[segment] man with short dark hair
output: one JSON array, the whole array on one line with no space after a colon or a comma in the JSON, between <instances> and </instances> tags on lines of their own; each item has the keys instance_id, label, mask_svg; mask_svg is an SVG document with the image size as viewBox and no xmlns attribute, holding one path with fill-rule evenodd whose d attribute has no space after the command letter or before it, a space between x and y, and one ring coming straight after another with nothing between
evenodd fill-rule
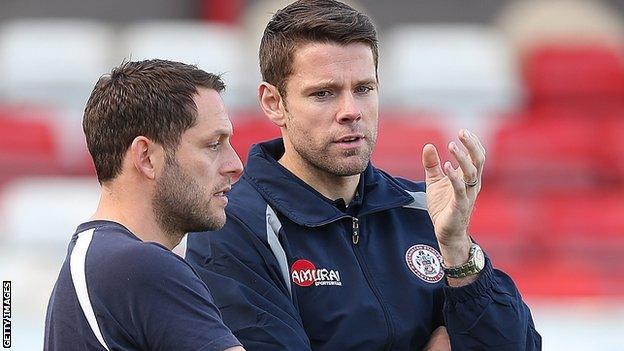
<instances>
[{"instance_id":1,"label":"man with short dark hair","mask_svg":"<svg viewBox=\"0 0 624 351\"><path fill-rule=\"evenodd\" d=\"M232 127L219 93L226 87L220 78L190 65L162 60L123 63L97 82L85 109L83 127L102 190L99 205L91 220L80 225L71 240L66 258L49 302L45 332L45 350L243 350L238 341L224 324L207 287L188 264L171 251L186 232L216 230L224 226L228 192L232 183L242 172L242 164L230 144Z\"/></svg>"},{"instance_id":2,"label":"man with short dark hair","mask_svg":"<svg viewBox=\"0 0 624 351\"><path fill-rule=\"evenodd\" d=\"M495 269L466 232L470 215L480 188L485 152L477 137L464 129L459 134L460 143L451 142L448 147L459 167L440 161L436 148L430 143L423 148L422 161L427 174L424 184L395 178L369 164L377 136L378 117L377 40L374 27L369 18L340 2L329 0L299 0L277 12L266 27L260 48L260 65L264 81L259 86L259 102L266 116L281 129L282 138L256 145L250 152L244 174L232 191L225 228L210 235L189 235L187 257L206 283L220 287L214 296L227 324L247 349L259 350L421 350L428 347L449 349L449 340L453 350L533 350L541 348L541 338L534 328L532 317L510 277Z\"/></svg>"}]
</instances>

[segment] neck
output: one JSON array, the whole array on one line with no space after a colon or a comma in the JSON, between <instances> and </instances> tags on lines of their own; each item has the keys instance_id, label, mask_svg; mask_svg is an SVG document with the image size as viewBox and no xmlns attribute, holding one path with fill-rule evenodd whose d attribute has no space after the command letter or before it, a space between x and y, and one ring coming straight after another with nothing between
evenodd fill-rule
<instances>
[{"instance_id":1,"label":"neck","mask_svg":"<svg viewBox=\"0 0 624 351\"><path fill-rule=\"evenodd\" d=\"M130 187L125 187L121 184L108 185L103 184L99 203L96 211L90 219L93 220L107 220L119 223L127 228L143 242L153 242L161 244L171 250L179 243L183 234L178 236L173 233L166 233L158 224L155 217L151 202L147 200L152 198L143 194L137 194L136 187L132 187L133 191L129 191Z\"/></svg>"},{"instance_id":2,"label":"neck","mask_svg":"<svg viewBox=\"0 0 624 351\"><path fill-rule=\"evenodd\" d=\"M350 203L355 195L360 178L360 174L349 176L341 176L333 174L312 165L304 160L300 157L294 157L293 154L286 151L282 157L277 161L283 166L307 184L326 197L332 200L342 198L346 204Z\"/></svg>"}]
</instances>

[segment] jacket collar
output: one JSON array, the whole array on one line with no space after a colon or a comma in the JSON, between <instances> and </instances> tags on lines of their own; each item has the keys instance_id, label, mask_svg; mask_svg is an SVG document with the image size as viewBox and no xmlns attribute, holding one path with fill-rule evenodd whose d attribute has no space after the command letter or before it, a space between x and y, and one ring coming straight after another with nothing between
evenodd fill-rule
<instances>
[{"instance_id":1,"label":"jacket collar","mask_svg":"<svg viewBox=\"0 0 624 351\"><path fill-rule=\"evenodd\" d=\"M252 185L273 208L284 215L297 224L311 227L323 225L350 216L341 211L317 191L297 177L276 161L284 154L283 139L279 138L274 140L254 145L250 151L245 169L242 177ZM414 198L401 188L396 180L383 172L373 167L370 162L360 178L360 187L362 203L357 215L359 216L409 204Z\"/></svg>"}]
</instances>

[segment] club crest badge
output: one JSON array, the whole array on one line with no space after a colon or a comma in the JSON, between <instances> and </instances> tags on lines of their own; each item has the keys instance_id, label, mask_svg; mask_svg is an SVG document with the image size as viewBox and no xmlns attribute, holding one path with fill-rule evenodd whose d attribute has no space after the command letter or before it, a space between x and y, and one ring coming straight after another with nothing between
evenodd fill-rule
<instances>
[{"instance_id":1,"label":"club crest badge","mask_svg":"<svg viewBox=\"0 0 624 351\"><path fill-rule=\"evenodd\" d=\"M427 245L418 244L413 246L408 249L405 255L406 262L410 270L419 278L428 283L437 283L443 278L444 274L441 263L442 261L442 256L433 248Z\"/></svg>"}]
</instances>

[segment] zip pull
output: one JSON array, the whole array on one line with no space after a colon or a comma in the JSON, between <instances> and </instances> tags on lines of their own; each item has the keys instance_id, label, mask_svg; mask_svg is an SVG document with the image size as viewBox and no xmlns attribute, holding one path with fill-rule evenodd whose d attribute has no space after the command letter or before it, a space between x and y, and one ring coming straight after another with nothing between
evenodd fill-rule
<instances>
[{"instance_id":1,"label":"zip pull","mask_svg":"<svg viewBox=\"0 0 624 351\"><path fill-rule=\"evenodd\" d=\"M354 217L351 219L353 219L352 241L354 245L357 245L359 241L359 222L358 218Z\"/></svg>"}]
</instances>

